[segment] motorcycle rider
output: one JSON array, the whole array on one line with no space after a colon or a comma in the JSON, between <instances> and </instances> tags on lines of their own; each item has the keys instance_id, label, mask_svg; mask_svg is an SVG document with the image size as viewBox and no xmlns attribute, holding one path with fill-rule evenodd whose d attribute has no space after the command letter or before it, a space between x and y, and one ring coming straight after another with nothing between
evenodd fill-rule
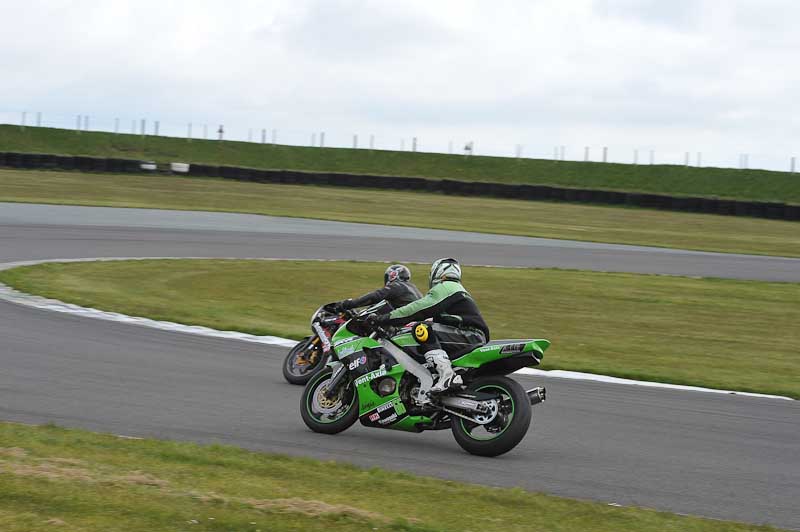
<instances>
[{"instance_id":1,"label":"motorcycle rider","mask_svg":"<svg viewBox=\"0 0 800 532\"><path fill-rule=\"evenodd\" d=\"M440 392L449 388L453 383L456 376L447 353L457 356L487 342L490 337L489 329L472 297L461 284L461 267L457 260L450 258L441 258L432 263L429 279L429 292L422 298L387 313L370 315L367 321L378 324L400 325L433 317L433 326L421 322L414 327L414 333L417 340L428 348L425 354L426 361L436 367L438 378L432 387L430 392Z\"/></svg>"},{"instance_id":2,"label":"motorcycle rider","mask_svg":"<svg viewBox=\"0 0 800 532\"><path fill-rule=\"evenodd\" d=\"M390 304L392 309L401 307L422 297L421 291L411 282L411 271L403 264L393 264L386 269L384 275L384 286L354 299L348 299L331 304L335 310L340 311L371 305L384 300Z\"/></svg>"}]
</instances>

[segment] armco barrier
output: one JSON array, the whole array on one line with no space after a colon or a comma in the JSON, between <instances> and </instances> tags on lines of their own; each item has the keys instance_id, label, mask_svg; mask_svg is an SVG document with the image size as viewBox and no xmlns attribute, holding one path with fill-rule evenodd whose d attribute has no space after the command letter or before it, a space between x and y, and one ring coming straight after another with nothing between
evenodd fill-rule
<instances>
[{"instance_id":1,"label":"armco barrier","mask_svg":"<svg viewBox=\"0 0 800 532\"><path fill-rule=\"evenodd\" d=\"M62 155L55 155L56 163L56 168L64 170L75 170L75 162L74 157L70 156Z\"/></svg>"},{"instance_id":2,"label":"armco barrier","mask_svg":"<svg viewBox=\"0 0 800 532\"><path fill-rule=\"evenodd\" d=\"M13 152L7 152L6 155L6 164L13 168L22 168L22 154L17 153Z\"/></svg>"},{"instance_id":3,"label":"armco barrier","mask_svg":"<svg viewBox=\"0 0 800 532\"><path fill-rule=\"evenodd\" d=\"M202 177L222 177L228 179L265 183L342 186L348 187L437 192L451 195L557 201L597 204L624 204L645 208L800 221L800 205L789 205L781 203L728 200L709 198L674 196L644 193L570 188L544 185L511 184L443 179L320 172L304 172L288 170L270 170L200 164L189 164L188 175ZM23 168L44 168L90 172L135 173L144 171L140 160L61 155L0 152L0 167Z\"/></svg>"}]
</instances>

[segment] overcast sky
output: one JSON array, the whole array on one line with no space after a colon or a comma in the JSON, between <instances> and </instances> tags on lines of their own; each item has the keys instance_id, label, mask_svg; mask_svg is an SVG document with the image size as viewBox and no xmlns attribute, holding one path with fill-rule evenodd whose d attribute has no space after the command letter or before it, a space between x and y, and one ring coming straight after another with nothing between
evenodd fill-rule
<instances>
[{"instance_id":1,"label":"overcast sky","mask_svg":"<svg viewBox=\"0 0 800 532\"><path fill-rule=\"evenodd\" d=\"M567 159L583 159L585 145L591 147L590 158L598 160L605 145L613 161L630 162L637 148L640 162L647 162L652 148L657 162L681 163L685 152L703 152L703 165L737 166L740 153L749 152L751 166L788 170L790 155L800 156L800 3L792 0L714 1L662 0L374 1L329 0L227 1L0 0L0 121L18 123L21 111L27 110L29 125L41 111L44 125L74 126L76 114L90 115L91 127L111 128L117 116L126 132L134 119L160 120L162 132L185 136L187 122L194 122L194 135L202 136L202 124L225 124L228 137L246 139L251 128L259 141L261 128L276 129L279 142L309 144L312 132L326 131L326 145L351 145L354 133L364 147L373 133L377 148L410 149L412 137L417 136L420 150L447 152L450 140L456 149L474 139L477 154L514 155L518 143L527 157L553 157L554 146L565 145Z\"/></svg>"}]
</instances>

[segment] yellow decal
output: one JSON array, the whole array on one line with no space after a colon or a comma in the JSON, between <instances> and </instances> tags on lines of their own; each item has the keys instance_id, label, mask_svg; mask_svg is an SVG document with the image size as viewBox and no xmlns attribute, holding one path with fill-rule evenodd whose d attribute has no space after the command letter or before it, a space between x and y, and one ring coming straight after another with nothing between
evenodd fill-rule
<instances>
[{"instance_id":1,"label":"yellow decal","mask_svg":"<svg viewBox=\"0 0 800 532\"><path fill-rule=\"evenodd\" d=\"M416 338L418 342L423 343L427 341L429 337L429 334L427 326L423 324L418 324L415 328L414 333Z\"/></svg>"}]
</instances>

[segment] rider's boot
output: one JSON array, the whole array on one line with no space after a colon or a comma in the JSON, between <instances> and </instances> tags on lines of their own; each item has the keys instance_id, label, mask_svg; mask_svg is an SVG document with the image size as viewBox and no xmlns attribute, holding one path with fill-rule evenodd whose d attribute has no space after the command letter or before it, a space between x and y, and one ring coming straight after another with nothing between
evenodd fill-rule
<instances>
[{"instance_id":1,"label":"rider's boot","mask_svg":"<svg viewBox=\"0 0 800 532\"><path fill-rule=\"evenodd\" d=\"M452 368L451 363L447 354L444 350L436 349L425 353L425 357L427 362L435 365L438 374L438 378L431 388L430 393L437 393L446 390L453 384L454 378L458 378Z\"/></svg>"}]
</instances>

